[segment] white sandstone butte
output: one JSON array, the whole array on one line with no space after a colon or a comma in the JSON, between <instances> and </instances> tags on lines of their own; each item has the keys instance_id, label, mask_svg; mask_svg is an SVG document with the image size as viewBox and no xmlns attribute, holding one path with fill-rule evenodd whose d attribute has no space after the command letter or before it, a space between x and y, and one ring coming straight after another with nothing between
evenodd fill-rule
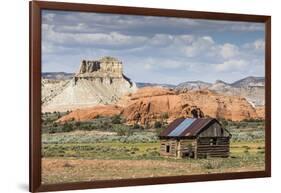
<instances>
[{"instance_id":1,"label":"white sandstone butte","mask_svg":"<svg viewBox=\"0 0 281 193\"><path fill-rule=\"evenodd\" d=\"M113 104L117 102L122 96L126 94L131 93L137 90L136 84L133 82L123 74L123 67L122 62L115 58L107 56L100 59L91 61L87 60L83 60L78 71L73 78L66 83L63 88L53 93L51 98L46 101L42 101L42 112L64 111L77 109L80 108L90 107L103 104Z\"/></svg>"}]
</instances>

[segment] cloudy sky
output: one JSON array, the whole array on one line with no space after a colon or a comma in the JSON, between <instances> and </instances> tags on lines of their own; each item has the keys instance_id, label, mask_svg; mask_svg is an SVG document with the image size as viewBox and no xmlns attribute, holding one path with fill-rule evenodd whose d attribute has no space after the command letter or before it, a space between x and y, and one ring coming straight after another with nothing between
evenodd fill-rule
<instances>
[{"instance_id":1,"label":"cloudy sky","mask_svg":"<svg viewBox=\"0 0 281 193\"><path fill-rule=\"evenodd\" d=\"M192 19L138 16L57 11L50 11L44 10L42 14L42 72L76 72L82 59L98 59L104 56L112 56L116 57L122 61L124 65L124 73L135 82L145 82L177 84L184 81L199 80L213 82L219 79L227 82L231 82L249 76L264 76L264 24L243 22L216 21Z\"/></svg>"}]
</instances>

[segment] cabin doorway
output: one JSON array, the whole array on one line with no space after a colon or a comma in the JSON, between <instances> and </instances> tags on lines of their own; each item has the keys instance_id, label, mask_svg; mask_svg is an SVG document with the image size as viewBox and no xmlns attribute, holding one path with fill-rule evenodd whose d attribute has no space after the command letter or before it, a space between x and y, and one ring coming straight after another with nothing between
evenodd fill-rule
<instances>
[{"instance_id":1,"label":"cabin doorway","mask_svg":"<svg viewBox=\"0 0 281 193\"><path fill-rule=\"evenodd\" d=\"M194 158L194 152L192 148L192 145L191 144L187 144L189 145L183 150L181 156L182 154L182 158Z\"/></svg>"},{"instance_id":2,"label":"cabin doorway","mask_svg":"<svg viewBox=\"0 0 281 193\"><path fill-rule=\"evenodd\" d=\"M194 158L195 153L194 152L191 144L189 144L187 149L185 149L182 153L182 158Z\"/></svg>"},{"instance_id":3,"label":"cabin doorway","mask_svg":"<svg viewBox=\"0 0 281 193\"><path fill-rule=\"evenodd\" d=\"M194 152L192 151L186 151L182 152L182 158L194 158Z\"/></svg>"},{"instance_id":4,"label":"cabin doorway","mask_svg":"<svg viewBox=\"0 0 281 193\"><path fill-rule=\"evenodd\" d=\"M170 145L167 145L166 148L166 153L170 153Z\"/></svg>"}]
</instances>

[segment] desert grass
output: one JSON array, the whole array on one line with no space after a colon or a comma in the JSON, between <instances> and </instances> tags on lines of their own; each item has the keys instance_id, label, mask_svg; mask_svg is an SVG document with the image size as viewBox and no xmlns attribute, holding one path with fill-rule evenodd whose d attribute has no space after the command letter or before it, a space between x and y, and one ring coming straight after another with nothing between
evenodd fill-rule
<instances>
[{"instance_id":1,"label":"desert grass","mask_svg":"<svg viewBox=\"0 0 281 193\"><path fill-rule=\"evenodd\" d=\"M129 135L120 135L113 129L106 129L76 130L69 132L63 132L61 131L56 133L48 132L43 133L42 138L42 183L48 184L103 180L118 179L145 178L163 176L172 176L202 174L251 171L262 171L265 167L265 150L263 122L242 122L238 123L232 122L227 122L227 126L233 135L230 145L230 156L226 158L190 159L183 159L167 158L159 155L159 150L160 146L157 134L154 130L137 130ZM83 123L85 127L90 123ZM99 121L104 121L108 119L102 119ZM96 125L101 124L98 121ZM45 130L48 131L48 125Z\"/></svg>"},{"instance_id":2,"label":"desert grass","mask_svg":"<svg viewBox=\"0 0 281 193\"><path fill-rule=\"evenodd\" d=\"M264 170L264 142L248 143L240 143L236 142L231 145L231 153L229 158L188 159L183 159L167 158L160 156L158 152L159 143L128 143L112 142L110 143L84 144L80 145L72 144L65 144L61 145L55 144L47 146L49 150L44 150L53 152L42 159L42 180L44 184L62 183L82 181L90 181L116 179L121 179L166 176L189 175L197 174L220 173L230 172L259 171Z\"/></svg>"}]
</instances>

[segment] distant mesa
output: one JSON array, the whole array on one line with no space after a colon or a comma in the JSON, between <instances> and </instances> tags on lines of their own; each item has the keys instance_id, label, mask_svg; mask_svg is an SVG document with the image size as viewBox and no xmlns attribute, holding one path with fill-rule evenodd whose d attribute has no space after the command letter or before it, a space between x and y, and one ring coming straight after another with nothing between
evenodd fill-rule
<instances>
[{"instance_id":1,"label":"distant mesa","mask_svg":"<svg viewBox=\"0 0 281 193\"><path fill-rule=\"evenodd\" d=\"M123 67L122 62L115 58L113 57L107 56L102 58L99 60L83 60L80 65L80 67L78 71L75 76L76 77L105 77L107 76L112 77L121 78L123 73Z\"/></svg>"},{"instance_id":2,"label":"distant mesa","mask_svg":"<svg viewBox=\"0 0 281 193\"><path fill-rule=\"evenodd\" d=\"M42 112L63 111L70 110L104 104L114 104L125 94L131 93L137 90L136 84L123 74L123 63L114 57L107 56L97 60L82 60L82 61L78 70L71 80L65 81L55 82L52 84L42 83Z\"/></svg>"}]
</instances>

